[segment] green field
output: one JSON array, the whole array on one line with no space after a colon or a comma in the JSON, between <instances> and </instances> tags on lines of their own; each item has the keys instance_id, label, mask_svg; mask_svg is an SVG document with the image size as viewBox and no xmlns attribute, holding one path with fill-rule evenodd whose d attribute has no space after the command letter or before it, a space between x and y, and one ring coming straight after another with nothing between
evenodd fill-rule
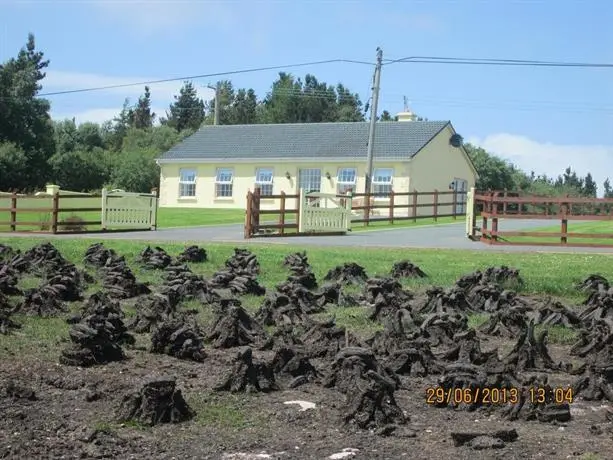
<instances>
[{"instance_id":1,"label":"green field","mask_svg":"<svg viewBox=\"0 0 613 460\"><path fill-rule=\"evenodd\" d=\"M571 237L567 238L567 243L570 244L576 243L581 244L591 243L592 244L609 245L613 246L613 221L600 221L584 222L568 221L567 228L567 233L580 233L598 235L603 235L608 234L612 237L576 238ZM560 238L552 237L526 237L511 236L502 238L507 241L511 242L532 243L560 243ZM561 232L561 224L523 229L518 231L550 233L557 233ZM504 231L504 223L500 223L499 226L500 231Z\"/></svg>"},{"instance_id":2,"label":"green field","mask_svg":"<svg viewBox=\"0 0 613 460\"><path fill-rule=\"evenodd\" d=\"M244 223L245 211L241 209L202 209L180 208L158 208L158 228L182 227L233 224ZM52 202L51 198L27 198L17 199L17 223L25 223L16 227L18 231L43 230L51 224L51 212ZM101 220L101 211L74 212L70 209L89 208L101 208L101 197L60 198L59 205L60 210L58 222L75 215L87 222L95 222ZM10 222L10 213L6 211L0 211L0 231L9 231L9 227L5 222ZM5 196L0 196L0 208L9 208L11 204L11 199ZM88 230L100 230L100 225L87 225ZM263 220L270 220L271 216L263 216ZM18 209L24 209L21 213Z\"/></svg>"},{"instance_id":3,"label":"green field","mask_svg":"<svg viewBox=\"0 0 613 460\"><path fill-rule=\"evenodd\" d=\"M613 280L613 256L600 254L522 253L496 253L476 251L425 249L345 248L326 247L321 249L309 247L307 254L317 276L322 277L329 269L348 261L353 261L366 267L370 276L385 276L395 261L409 259L420 266L431 277L426 281L409 281L409 284L425 285L433 284L447 286L453 284L461 275L493 265L506 265L519 268L526 281L524 293L547 294L570 299L580 298L573 285L591 273L598 273ZM287 254L305 249L291 244L282 246L249 243L248 248L256 253L262 266L262 282L269 287L286 279L287 271L280 263ZM51 241L69 259L79 264L87 247L98 240L76 240L14 237L2 238L1 242L23 250L45 241ZM231 254L236 243L226 244L204 244L211 259L210 263L192 266L207 276L216 271ZM117 251L133 261L140 251L151 242L135 241L107 240L104 245ZM189 242L183 244L157 243L173 255L178 254ZM153 282L161 275L144 270L140 275Z\"/></svg>"},{"instance_id":4,"label":"green field","mask_svg":"<svg viewBox=\"0 0 613 460\"><path fill-rule=\"evenodd\" d=\"M159 228L207 226L235 224L243 224L245 220L245 210L241 209L181 208L174 208L160 207L158 211L157 224ZM51 212L52 202L51 198L35 198L29 197L17 199L17 231L33 231L47 230L51 223ZM99 222L101 218L101 211L74 211L70 209L89 208L101 208L101 197L86 197L68 198L60 197L59 205L60 211L58 220L61 230L67 227L61 225L62 221L77 216L84 222ZM438 225L464 221L460 215L456 220L450 217L439 218L436 222L431 218L423 218L416 221L408 220L396 221L392 224L386 221L378 222L370 222L368 226L363 223L355 223L351 226L353 231L365 231L427 225ZM10 212L6 211L0 211L0 232L5 232L10 230L8 223L11 219ZM278 223L279 215L265 214L260 217L261 224L272 223ZM11 199L5 196L0 196L0 208L11 208ZM87 230L94 231L100 229L100 225L91 224L86 226ZM293 221L296 215L288 214L285 221ZM292 229L286 232L291 233Z\"/></svg>"},{"instance_id":5,"label":"green field","mask_svg":"<svg viewBox=\"0 0 613 460\"><path fill-rule=\"evenodd\" d=\"M406 287L419 291L433 285L450 286L462 275L494 265L507 265L519 268L525 281L522 292L527 294L550 295L576 306L585 296L576 290L575 284L593 272L613 279L612 256L601 255L528 253L524 254L486 253L474 251L373 249L353 248L313 249L307 251L310 262L318 279L322 279L328 270L343 263L352 261L364 266L370 276L387 276L394 262L407 258L418 265L430 276L426 280L404 280ZM54 360L58 343L67 333L69 325L61 318L18 317L14 318L24 325L19 333L0 337L0 360L7 349L22 354L43 354ZM273 245L267 246L250 244L248 248L256 254L261 265L260 282L269 289L286 279L289 271L280 263L287 254L302 250L298 247ZM338 324L344 326L362 336L367 336L382 326L368 319L369 310L362 307L330 307L320 318L335 317ZM163 271L142 270L134 260L148 242L111 240L104 242L106 246L125 256L139 280L156 285L162 282ZM210 260L202 264L190 264L194 272L208 277L223 266L225 260L232 255L235 244L211 244L205 246ZM81 267L85 250L94 240L50 240L67 259ZM548 327L551 342L568 343L576 340L576 332L559 326ZM1 242L17 249L25 250L46 240L42 238L6 238ZM242 296L243 306L253 313L260 307L263 298L251 296ZM197 303L187 306L200 310L199 317L204 325L211 321L211 311ZM184 244L159 244L174 257L183 250ZM22 288L37 287L41 279L26 277L19 283ZM487 320L487 315L477 314L468 319L474 328ZM93 292L101 287L93 284L88 291Z\"/></svg>"}]
</instances>

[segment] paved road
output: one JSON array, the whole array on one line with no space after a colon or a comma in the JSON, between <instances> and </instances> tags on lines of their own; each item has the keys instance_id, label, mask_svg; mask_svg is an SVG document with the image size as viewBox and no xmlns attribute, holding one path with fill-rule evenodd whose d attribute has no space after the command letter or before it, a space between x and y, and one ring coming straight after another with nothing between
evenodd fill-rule
<instances>
[{"instance_id":1,"label":"paved road","mask_svg":"<svg viewBox=\"0 0 613 460\"><path fill-rule=\"evenodd\" d=\"M613 253L613 248L578 248L523 246L493 246L469 240L465 235L465 223L461 222L456 224L448 224L368 231L352 232L345 236L313 236L256 238L244 241L242 225L164 229L153 231L143 231L105 234L57 235L52 238L70 238L138 240L156 242L192 242L196 243L217 242L229 242L243 245L252 244L279 244L296 246L345 247L431 248L440 249L465 249L485 251L522 252L560 252ZM541 220L512 220L501 222L501 230L517 230L547 225ZM50 235L40 235L48 238Z\"/></svg>"}]
</instances>

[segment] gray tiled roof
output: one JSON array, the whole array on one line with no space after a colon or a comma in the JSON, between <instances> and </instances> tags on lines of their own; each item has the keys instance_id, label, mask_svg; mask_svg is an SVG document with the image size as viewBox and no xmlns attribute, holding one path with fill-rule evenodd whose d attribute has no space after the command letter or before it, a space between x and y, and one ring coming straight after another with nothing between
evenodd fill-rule
<instances>
[{"instance_id":1,"label":"gray tiled roof","mask_svg":"<svg viewBox=\"0 0 613 460\"><path fill-rule=\"evenodd\" d=\"M161 156L162 160L234 159L314 158L335 157L353 159L362 159L366 153L369 128L369 122L343 122L338 123L265 124L205 126ZM449 121L415 121L411 122L380 122L376 124L375 158L393 160L410 158L420 151L425 145L450 123Z\"/></svg>"}]
</instances>

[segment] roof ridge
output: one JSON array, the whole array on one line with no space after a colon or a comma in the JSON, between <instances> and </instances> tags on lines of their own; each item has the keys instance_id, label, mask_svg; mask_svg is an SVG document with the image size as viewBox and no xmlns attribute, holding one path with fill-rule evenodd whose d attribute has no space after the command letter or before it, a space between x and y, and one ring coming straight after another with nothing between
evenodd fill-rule
<instances>
[{"instance_id":1,"label":"roof ridge","mask_svg":"<svg viewBox=\"0 0 613 460\"><path fill-rule=\"evenodd\" d=\"M261 127L298 126L323 125L347 125L370 124L370 121L366 120L364 121L356 121L320 122L281 123L256 123L242 124L220 125L203 125L198 130L214 128L217 129L222 128L245 127ZM450 120L423 120L419 121L403 122L392 121L388 122L394 124L398 123L399 124L411 123L416 124L431 124L450 123ZM380 121L376 123L388 123Z\"/></svg>"}]
</instances>

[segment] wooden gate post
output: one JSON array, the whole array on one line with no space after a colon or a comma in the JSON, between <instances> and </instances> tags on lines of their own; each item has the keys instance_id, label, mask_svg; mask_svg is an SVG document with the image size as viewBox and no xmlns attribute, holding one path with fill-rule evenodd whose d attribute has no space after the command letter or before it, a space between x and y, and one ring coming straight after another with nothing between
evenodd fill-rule
<instances>
[{"instance_id":1,"label":"wooden gate post","mask_svg":"<svg viewBox=\"0 0 613 460\"><path fill-rule=\"evenodd\" d=\"M306 193L304 188L300 188L299 198L298 211L298 233L302 233L304 226L304 211L306 208Z\"/></svg>"},{"instance_id":2,"label":"wooden gate post","mask_svg":"<svg viewBox=\"0 0 613 460\"><path fill-rule=\"evenodd\" d=\"M245 222L244 229L244 239L250 239L252 234L251 224L252 214L252 191L247 191L246 202Z\"/></svg>"},{"instance_id":3,"label":"wooden gate post","mask_svg":"<svg viewBox=\"0 0 613 460\"><path fill-rule=\"evenodd\" d=\"M345 200L346 220L347 218L346 227L347 231L351 231L352 229L352 202L353 192L351 191L347 191L346 194L347 198Z\"/></svg>"},{"instance_id":4,"label":"wooden gate post","mask_svg":"<svg viewBox=\"0 0 613 460\"><path fill-rule=\"evenodd\" d=\"M107 224L106 226L107 216L107 205L108 199L107 201L108 190L105 188L102 189L101 198L101 229L103 230L107 230Z\"/></svg>"}]
</instances>

